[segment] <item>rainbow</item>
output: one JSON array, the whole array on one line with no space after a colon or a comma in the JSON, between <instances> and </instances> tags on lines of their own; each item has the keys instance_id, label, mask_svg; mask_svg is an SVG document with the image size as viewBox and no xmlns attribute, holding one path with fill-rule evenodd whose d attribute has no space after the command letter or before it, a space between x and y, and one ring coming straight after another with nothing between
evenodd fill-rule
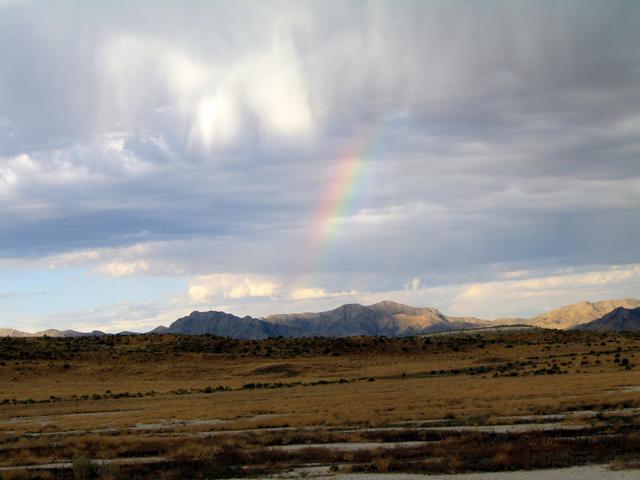
<instances>
[{"instance_id":1,"label":"rainbow","mask_svg":"<svg viewBox=\"0 0 640 480\"><path fill-rule=\"evenodd\" d=\"M341 233L341 228L366 176L369 160L374 157L379 142L382 126L380 125L368 129L346 148L339 157L337 169L328 187L322 196L316 211L309 245L308 258L304 270L311 273L319 271L323 263L329 255L333 240Z\"/></svg>"}]
</instances>

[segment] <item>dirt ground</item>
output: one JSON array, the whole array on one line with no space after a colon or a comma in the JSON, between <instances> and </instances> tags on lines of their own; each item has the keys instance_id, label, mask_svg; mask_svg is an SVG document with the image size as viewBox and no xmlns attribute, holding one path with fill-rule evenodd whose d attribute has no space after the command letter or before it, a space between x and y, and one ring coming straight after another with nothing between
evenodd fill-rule
<instances>
[{"instance_id":1,"label":"dirt ground","mask_svg":"<svg viewBox=\"0 0 640 480\"><path fill-rule=\"evenodd\" d=\"M581 437L592 440L589 455L577 455L576 465L593 460L634 459L640 413L640 335L545 331L428 338L281 339L245 341L164 336L99 339L42 339L0 340L0 468L61 464L68 470L81 459L121 460L149 457L160 463L197 465L224 452L231 469L201 477L229 476L240 467L249 475L259 475L270 464L269 474L294 470L304 464L342 465L341 474L412 471L447 472L440 454L446 444L458 444L460 453L482 441L497 445L491 461L498 470L505 469L504 458L516 458L507 445L516 441L535 442L540 451L553 451L552 444L566 442L574 449L587 448ZM451 461L451 472L494 467L471 462L474 452ZM512 461L535 467L539 463L522 458ZM597 439L618 438L621 448ZM556 459L561 467L573 464L571 459ZM304 461L295 462L294 452L303 452ZM545 464L554 465L555 460L545 457Z\"/></svg>"}]
</instances>

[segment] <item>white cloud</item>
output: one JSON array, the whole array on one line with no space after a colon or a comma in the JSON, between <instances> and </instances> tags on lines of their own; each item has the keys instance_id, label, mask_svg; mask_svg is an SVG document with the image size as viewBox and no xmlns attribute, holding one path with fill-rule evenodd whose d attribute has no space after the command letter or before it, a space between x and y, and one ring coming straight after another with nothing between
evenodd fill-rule
<instances>
[{"instance_id":1,"label":"white cloud","mask_svg":"<svg viewBox=\"0 0 640 480\"><path fill-rule=\"evenodd\" d=\"M8 192L9 188L13 186L17 182L18 178L16 172L9 168L2 168L0 171L0 184L3 188L0 192Z\"/></svg>"},{"instance_id":2,"label":"white cloud","mask_svg":"<svg viewBox=\"0 0 640 480\"><path fill-rule=\"evenodd\" d=\"M275 297L281 287L281 283L276 279L260 275L242 274L211 274L194 277L189 284L188 293L190 299L197 302L203 302L218 298L237 299L251 297Z\"/></svg>"},{"instance_id":3,"label":"white cloud","mask_svg":"<svg viewBox=\"0 0 640 480\"><path fill-rule=\"evenodd\" d=\"M143 260L136 260L138 261L124 262L119 261L109 262L99 265L96 269L97 272L114 277L118 277L134 275L149 272L149 264Z\"/></svg>"},{"instance_id":4,"label":"white cloud","mask_svg":"<svg viewBox=\"0 0 640 480\"><path fill-rule=\"evenodd\" d=\"M515 270L513 271L509 271L503 272L499 275L506 279L515 279L524 277L528 276L532 273L526 270Z\"/></svg>"},{"instance_id":5,"label":"white cloud","mask_svg":"<svg viewBox=\"0 0 640 480\"><path fill-rule=\"evenodd\" d=\"M64 269L74 266L106 276L199 276L215 271L235 276L222 286L193 282L192 298L227 298L225 304L250 312L261 301L265 310L329 308L343 300L368 302L386 298L485 316L536 309L577 297L617 296L632 293L633 278L614 283L606 267L587 267L639 261L635 243L640 234L640 120L637 113L638 71L633 45L639 44L638 7L632 1L616 7L569 2L558 8L533 2L514 9L497 1L474 9L455 1L434 8L433 2L233 2L165 3L151 10L143 5L113 8L105 2L85 2L81 19L73 7L32 1L2 10L0 52L4 62L0 77L0 266L8 284L38 268ZM349 183L338 221L326 221L332 234L328 244L307 248L306 233L314 229L314 215L345 154L361 154L363 160ZM87 296L99 304L107 278L100 278ZM575 272L549 273L553 261L575 266ZM569 282L563 275L578 274L586 269L603 274ZM448 284L452 287L424 288L419 275L431 285ZM491 266L512 264L504 274ZM64 301L70 310L76 300L71 294ZM322 264L304 261L324 254ZM614 23L615 27L604 39L600 33ZM25 270L15 278L9 267ZM597 55L589 49L597 37Z\"/></svg>"},{"instance_id":6,"label":"white cloud","mask_svg":"<svg viewBox=\"0 0 640 480\"><path fill-rule=\"evenodd\" d=\"M313 129L313 118L303 75L290 41L274 36L262 50L207 61L186 50L153 37L128 33L115 35L108 40L102 53L103 89L101 112L102 122L108 125L117 119L133 127L142 119L157 111L158 98L163 98L168 105L168 110L177 114L181 121L180 129L187 133L189 147L208 153L215 148L230 144L255 121L268 133L286 139L307 135Z\"/></svg>"},{"instance_id":7,"label":"white cloud","mask_svg":"<svg viewBox=\"0 0 640 480\"><path fill-rule=\"evenodd\" d=\"M273 133L288 137L308 134L312 127L312 115L308 101L305 86L305 80L301 74L297 60L291 48L281 41L276 41L272 47L257 58L249 60L246 78L248 82L247 90L250 102L263 125Z\"/></svg>"},{"instance_id":8,"label":"white cloud","mask_svg":"<svg viewBox=\"0 0 640 480\"><path fill-rule=\"evenodd\" d=\"M73 329L88 332L96 329L110 333L115 333L123 331L146 332L160 325L167 325L183 315L188 306L184 305L169 307L163 302L156 302L152 301L140 302L123 301L116 304L105 305L98 308L81 309L48 315L46 323L38 323L34 321L26 321L21 328L31 331L41 330L48 328Z\"/></svg>"},{"instance_id":9,"label":"white cloud","mask_svg":"<svg viewBox=\"0 0 640 480\"><path fill-rule=\"evenodd\" d=\"M543 296L553 292L570 289L578 289L616 285L631 282L640 282L640 264L611 267L607 269L598 271L591 271L573 274L553 275L545 277L522 280L512 280L482 283L469 285L458 295L458 299L490 300L495 297L507 294L526 296Z\"/></svg>"},{"instance_id":10,"label":"white cloud","mask_svg":"<svg viewBox=\"0 0 640 480\"><path fill-rule=\"evenodd\" d=\"M121 248L112 248L79 250L37 259L27 260L25 264L35 266L44 266L51 270L62 269L76 267L91 269L99 273L111 276L125 276L143 272L150 272L151 264L145 257L150 254L153 244L137 244L132 246Z\"/></svg>"},{"instance_id":11,"label":"white cloud","mask_svg":"<svg viewBox=\"0 0 640 480\"><path fill-rule=\"evenodd\" d=\"M404 284L404 288L408 290L417 290L421 289L422 285L422 283L420 277L415 277L410 280L412 281L407 282Z\"/></svg>"},{"instance_id":12,"label":"white cloud","mask_svg":"<svg viewBox=\"0 0 640 480\"><path fill-rule=\"evenodd\" d=\"M324 298L328 296L328 292L322 288L314 288L305 287L301 288L298 288L292 291L290 297L294 300L304 300L311 299Z\"/></svg>"},{"instance_id":13,"label":"white cloud","mask_svg":"<svg viewBox=\"0 0 640 480\"><path fill-rule=\"evenodd\" d=\"M219 273L193 277L187 290L189 299L196 302L203 302L224 299L241 301L253 297L260 297L267 298L274 307L278 305L284 306L291 301L296 302L310 300L318 300L359 295L363 293L355 290L331 291L326 288L299 286L299 281L282 276L277 277L268 275L252 274Z\"/></svg>"},{"instance_id":14,"label":"white cloud","mask_svg":"<svg viewBox=\"0 0 640 480\"><path fill-rule=\"evenodd\" d=\"M229 93L222 90L211 96L204 97L198 101L195 114L195 119L191 128L190 141L193 145L199 142L207 151L219 144L227 144L235 138L239 130L240 116L236 99Z\"/></svg>"},{"instance_id":15,"label":"white cloud","mask_svg":"<svg viewBox=\"0 0 640 480\"><path fill-rule=\"evenodd\" d=\"M36 262L44 264L49 270L68 268L78 266L85 267L96 262L101 259L103 255L103 251L96 249L90 250L82 250L65 253L48 257Z\"/></svg>"},{"instance_id":16,"label":"white cloud","mask_svg":"<svg viewBox=\"0 0 640 480\"><path fill-rule=\"evenodd\" d=\"M81 268L112 277L122 277L136 275L175 276L184 274L183 264L173 262L173 258L167 259L163 258L170 244L166 242L146 242L118 248L106 248L79 250L49 256L41 258L17 259L4 262L6 266L0 261L0 270L17 266L35 268L45 268L49 270L61 270L71 268Z\"/></svg>"},{"instance_id":17,"label":"white cloud","mask_svg":"<svg viewBox=\"0 0 640 480\"><path fill-rule=\"evenodd\" d=\"M593 269L576 273L563 273L518 280L504 280L460 285L449 301L450 310L458 314L487 316L514 315L522 316L526 312L533 314L541 313L545 310L571 303L587 300L600 300L631 296L638 297L640 292L640 263L622 266L602 267L598 270Z\"/></svg>"},{"instance_id":18,"label":"white cloud","mask_svg":"<svg viewBox=\"0 0 640 480\"><path fill-rule=\"evenodd\" d=\"M4 158L0 157L0 193L4 192L8 193L11 188L18 184L21 179L32 175L38 169L37 166L28 154L20 154L10 158Z\"/></svg>"},{"instance_id":19,"label":"white cloud","mask_svg":"<svg viewBox=\"0 0 640 480\"><path fill-rule=\"evenodd\" d=\"M292 290L288 297L292 300L305 300L318 299L333 298L359 295L363 293L353 290L332 292L323 288L309 287L300 287Z\"/></svg>"}]
</instances>

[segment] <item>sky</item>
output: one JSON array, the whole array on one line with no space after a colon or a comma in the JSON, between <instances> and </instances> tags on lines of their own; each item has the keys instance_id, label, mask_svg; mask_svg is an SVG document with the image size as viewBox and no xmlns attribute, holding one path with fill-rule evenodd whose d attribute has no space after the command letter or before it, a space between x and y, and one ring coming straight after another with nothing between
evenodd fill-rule
<instances>
[{"instance_id":1,"label":"sky","mask_svg":"<svg viewBox=\"0 0 640 480\"><path fill-rule=\"evenodd\" d=\"M222 310L240 315L264 316L275 313L326 310L345 303L371 304L384 299L439 309L447 314L483 317L528 316L581 300L640 297L640 3L628 1L473 1L469 0L369 1L41 1L0 0L0 326L30 331L57 328L145 331L197 310Z\"/></svg>"}]
</instances>

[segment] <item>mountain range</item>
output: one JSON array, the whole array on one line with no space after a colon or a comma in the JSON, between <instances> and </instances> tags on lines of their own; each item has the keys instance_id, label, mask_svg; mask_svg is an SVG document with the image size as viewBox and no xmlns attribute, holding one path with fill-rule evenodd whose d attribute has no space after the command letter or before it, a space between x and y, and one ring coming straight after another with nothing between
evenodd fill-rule
<instances>
[{"instance_id":1,"label":"mountain range","mask_svg":"<svg viewBox=\"0 0 640 480\"><path fill-rule=\"evenodd\" d=\"M640 331L640 308L628 309L630 308L619 307L606 314L599 319L577 326L576 329L584 330L601 331L613 330L618 331Z\"/></svg>"},{"instance_id":2,"label":"mountain range","mask_svg":"<svg viewBox=\"0 0 640 480\"><path fill-rule=\"evenodd\" d=\"M285 337L328 336L338 337L364 335L373 336L402 336L506 325L525 325L544 328L598 330L640 330L640 299L627 299L592 302L582 302L561 307L531 318L502 318L492 321L471 317L456 317L444 315L438 309L414 307L390 301L384 301L371 305L347 304L326 312L291 314L279 314L261 318L241 317L220 311L194 312L173 322L169 327L160 326L148 333L159 334L185 334L192 335L209 334L244 339L258 339L281 336ZM106 334L100 331L85 333L72 330L48 330L35 333L29 333L11 329L0 329L0 337L35 337L40 336L63 337L97 336ZM135 334L132 332L121 332L121 334Z\"/></svg>"},{"instance_id":3,"label":"mountain range","mask_svg":"<svg viewBox=\"0 0 640 480\"><path fill-rule=\"evenodd\" d=\"M73 330L64 330L50 329L33 333L26 332L14 329L6 328L0 328L0 337L43 337L45 336L57 338L70 338L77 337L96 336L107 335L106 333L99 331L85 332L81 332Z\"/></svg>"}]
</instances>

